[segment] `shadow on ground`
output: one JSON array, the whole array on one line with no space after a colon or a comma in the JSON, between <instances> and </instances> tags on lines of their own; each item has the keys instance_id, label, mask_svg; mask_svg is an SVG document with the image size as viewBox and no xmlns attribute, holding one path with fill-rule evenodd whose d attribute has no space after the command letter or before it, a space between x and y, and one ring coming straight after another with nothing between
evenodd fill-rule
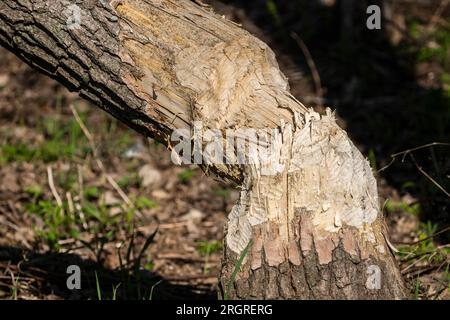
<instances>
[{"instance_id":1,"label":"shadow on ground","mask_svg":"<svg viewBox=\"0 0 450 320\"><path fill-rule=\"evenodd\" d=\"M187 299L194 300L198 299L209 300L218 298L216 292L192 286L174 284L157 274L143 270L136 271L130 270L113 270L107 269L92 260L84 260L79 255L67 253L39 253L28 251L14 247L0 247L0 274L4 274L0 279L0 292L10 291L10 298L27 298L27 294L35 297L44 296L56 299L83 300L90 299L95 300L99 299L99 292L102 299L112 299L116 288L116 299L140 300L145 299ZM81 290L68 290L67 285L67 279L71 274L67 274L67 268L72 265L80 266L81 272ZM14 297L16 288L21 290L21 297Z\"/></svg>"}]
</instances>

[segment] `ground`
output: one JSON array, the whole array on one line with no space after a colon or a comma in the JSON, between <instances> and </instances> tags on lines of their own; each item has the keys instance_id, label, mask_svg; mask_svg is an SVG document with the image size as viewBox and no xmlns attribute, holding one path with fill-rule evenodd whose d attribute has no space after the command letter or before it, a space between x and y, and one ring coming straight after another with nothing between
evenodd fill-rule
<instances>
[{"instance_id":1,"label":"ground","mask_svg":"<svg viewBox=\"0 0 450 320\"><path fill-rule=\"evenodd\" d=\"M0 299L169 299L174 298L215 299L218 273L220 269L223 228L227 215L239 195L233 187L206 175L197 166L173 166L169 153L163 146L132 131L104 112L65 90L62 86L31 69L6 50L0 48ZM437 1L422 7L411 2L395 7L384 1L385 7L391 10L390 20L382 31L370 33L354 18L351 29L346 29L340 6L314 6L305 1L264 1L249 2L227 1L204 1L269 44L276 52L282 69L289 78L292 92L300 100L320 111L327 105L336 110L340 125L346 129L359 148L369 159L378 180L380 204L387 219L392 246L398 249L396 255L413 299L449 299L450 265L449 229L450 151L449 141L450 121L450 46L449 5L440 9L446 1ZM66 267L73 264L82 268L82 290L68 291ZM390 155L416 147L421 149L398 155L393 162ZM304 59L308 54L298 46L303 41L312 58ZM312 71L321 76L319 84Z\"/></svg>"}]
</instances>

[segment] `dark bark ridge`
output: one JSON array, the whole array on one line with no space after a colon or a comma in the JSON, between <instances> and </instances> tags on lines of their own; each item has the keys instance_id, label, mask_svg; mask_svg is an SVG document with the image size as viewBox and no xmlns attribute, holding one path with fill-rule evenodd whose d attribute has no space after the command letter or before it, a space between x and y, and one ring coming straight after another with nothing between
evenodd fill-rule
<instances>
[{"instance_id":1,"label":"dark bark ridge","mask_svg":"<svg viewBox=\"0 0 450 320\"><path fill-rule=\"evenodd\" d=\"M120 27L114 18L116 13L110 6L103 6L100 1L85 1L77 4L91 16L82 18L91 20L83 23L93 28L67 29L67 18L61 13L68 8L62 1L4 1L0 2L0 44L17 55L31 66L66 86L69 90L78 92L80 96L92 102L142 134L158 138L162 141L170 132L169 128L155 121L143 112L146 103L128 88L120 76L126 73L130 73L140 77L140 71L132 65L121 60L119 52L120 46L119 35Z\"/></svg>"}]
</instances>

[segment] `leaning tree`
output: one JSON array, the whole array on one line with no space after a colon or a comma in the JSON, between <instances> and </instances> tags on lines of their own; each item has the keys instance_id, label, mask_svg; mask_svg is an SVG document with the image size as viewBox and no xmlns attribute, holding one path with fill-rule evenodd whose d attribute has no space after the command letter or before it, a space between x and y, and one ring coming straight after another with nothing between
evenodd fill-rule
<instances>
[{"instance_id":1,"label":"leaning tree","mask_svg":"<svg viewBox=\"0 0 450 320\"><path fill-rule=\"evenodd\" d=\"M390 249L377 192L376 181L367 161L336 123L332 113L319 114L305 107L290 94L287 79L280 71L274 54L268 46L235 24L192 1L184 0L1 0L0 5L0 43L30 65L61 83L144 135L153 137L172 149L171 135L175 130L190 129L198 121L206 128L222 131L244 128L270 129L271 150L269 163L258 161L258 156L245 163L225 163L211 161L203 165L207 171L236 183L240 189L240 197L229 215L226 231L220 286L222 295L237 299L259 298L314 299L400 299L406 296L401 276ZM230 144L230 140L223 134L223 144Z\"/></svg>"}]
</instances>

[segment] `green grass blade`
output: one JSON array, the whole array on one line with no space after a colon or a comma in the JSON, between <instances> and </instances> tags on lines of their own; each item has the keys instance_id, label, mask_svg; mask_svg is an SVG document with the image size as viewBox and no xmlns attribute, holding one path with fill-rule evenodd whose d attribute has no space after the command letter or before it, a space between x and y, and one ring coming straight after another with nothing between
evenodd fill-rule
<instances>
[{"instance_id":1,"label":"green grass blade","mask_svg":"<svg viewBox=\"0 0 450 320\"><path fill-rule=\"evenodd\" d=\"M132 249L134 245L134 238L135 236L134 231L131 236L129 245L127 249L126 258L126 266L129 267L131 258L131 255Z\"/></svg>"},{"instance_id":2,"label":"green grass blade","mask_svg":"<svg viewBox=\"0 0 450 320\"><path fill-rule=\"evenodd\" d=\"M96 287L97 291L98 300L102 300L102 297L100 285L97 273L95 270Z\"/></svg>"},{"instance_id":3,"label":"green grass blade","mask_svg":"<svg viewBox=\"0 0 450 320\"><path fill-rule=\"evenodd\" d=\"M160 284L163 280L160 280L152 286L150 291L149 300L152 300L153 298L153 296L154 288Z\"/></svg>"},{"instance_id":4,"label":"green grass blade","mask_svg":"<svg viewBox=\"0 0 450 320\"><path fill-rule=\"evenodd\" d=\"M231 278L227 285L226 290L224 294L224 300L228 300L229 298L228 292L230 291L231 287L235 281L237 274L240 270L240 268L244 260L248 253L248 251L252 244L252 240L249 241L249 242L242 252L238 260L232 273Z\"/></svg>"},{"instance_id":5,"label":"green grass blade","mask_svg":"<svg viewBox=\"0 0 450 320\"><path fill-rule=\"evenodd\" d=\"M139 269L140 263L145 252L148 248L151 243L153 243L155 237L159 229L158 230L158 226L153 233L147 238L138 256L135 266L135 268Z\"/></svg>"},{"instance_id":6,"label":"green grass blade","mask_svg":"<svg viewBox=\"0 0 450 320\"><path fill-rule=\"evenodd\" d=\"M114 300L114 302L117 298L117 291L121 284L120 282L118 285L112 288L113 290L112 300Z\"/></svg>"}]
</instances>

